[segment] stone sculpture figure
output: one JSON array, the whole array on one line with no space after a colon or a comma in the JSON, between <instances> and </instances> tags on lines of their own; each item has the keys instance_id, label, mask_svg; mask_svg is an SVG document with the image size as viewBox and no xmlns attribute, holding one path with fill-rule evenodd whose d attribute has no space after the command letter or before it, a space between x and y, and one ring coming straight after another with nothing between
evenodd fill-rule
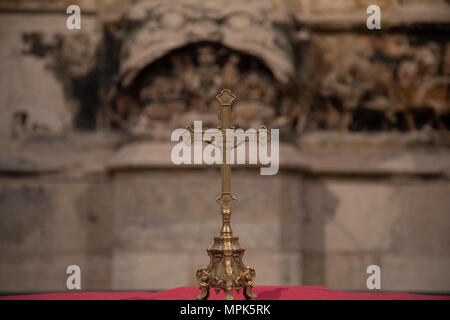
<instances>
[{"instance_id":1,"label":"stone sculpture figure","mask_svg":"<svg viewBox=\"0 0 450 320\"><path fill-rule=\"evenodd\" d=\"M222 70L222 78L223 86L228 88L232 91L237 90L236 86L240 81L240 71L238 65L240 61L239 55L235 54L231 54L229 57Z\"/></svg>"}]
</instances>

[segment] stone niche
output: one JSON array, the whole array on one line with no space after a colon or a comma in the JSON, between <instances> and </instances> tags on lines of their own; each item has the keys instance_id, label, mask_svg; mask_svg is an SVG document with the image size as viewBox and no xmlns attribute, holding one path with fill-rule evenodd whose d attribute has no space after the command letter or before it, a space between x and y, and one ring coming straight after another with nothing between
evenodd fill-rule
<instances>
[{"instance_id":1,"label":"stone niche","mask_svg":"<svg viewBox=\"0 0 450 320\"><path fill-rule=\"evenodd\" d=\"M218 127L219 123L215 95L223 88L228 88L239 97L233 109L234 123L243 128L266 126L281 128L286 135L293 133L298 116L297 95L295 88L295 67L292 42L290 38L293 28L292 16L287 15L275 21L271 14L270 2L251 1L250 5L238 1L224 2L210 1L207 5L203 3L177 2L165 5L153 2L141 2L124 13L120 26L121 33L118 77L116 81L109 89L108 111L109 125L119 127L136 136L146 135L158 140L166 140L173 129L185 126L195 120L201 120L208 126Z\"/></svg>"}]
</instances>

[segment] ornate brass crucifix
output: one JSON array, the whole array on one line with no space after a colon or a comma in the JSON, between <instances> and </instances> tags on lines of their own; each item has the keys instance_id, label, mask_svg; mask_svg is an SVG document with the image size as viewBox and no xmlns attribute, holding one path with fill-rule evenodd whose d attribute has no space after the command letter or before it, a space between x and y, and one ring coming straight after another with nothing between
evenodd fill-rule
<instances>
[{"instance_id":1,"label":"ornate brass crucifix","mask_svg":"<svg viewBox=\"0 0 450 320\"><path fill-rule=\"evenodd\" d=\"M224 88L216 97L221 105L220 113L222 141L222 157L221 172L222 186L221 195L215 200L221 205L222 223L220 235L214 238L214 242L207 252L210 258L210 262L208 266L200 268L197 272L196 277L201 290L201 294L197 295L196 299L201 300L208 299L210 288L214 288L217 294L221 289L225 292L227 300L233 300L233 287L238 294L243 287L243 294L248 299L256 299L257 295L252 292L255 276L255 271L252 267L244 265L242 261L245 249L240 246L238 237L234 236L230 224L232 204L237 200L232 196L230 185L231 167L227 160L227 144L235 145L235 141L227 141L226 132L227 129L232 129L231 124L232 113L231 106L236 97L228 90ZM191 133L191 137L193 137L193 132L192 128L187 128ZM259 136L256 134L256 140L259 141ZM267 141L271 137L267 135Z\"/></svg>"}]
</instances>

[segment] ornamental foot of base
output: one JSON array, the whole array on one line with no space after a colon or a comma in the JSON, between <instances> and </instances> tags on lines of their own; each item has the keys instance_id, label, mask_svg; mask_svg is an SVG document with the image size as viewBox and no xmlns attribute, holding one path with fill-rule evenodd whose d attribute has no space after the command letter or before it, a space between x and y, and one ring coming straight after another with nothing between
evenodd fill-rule
<instances>
[{"instance_id":1,"label":"ornamental foot of base","mask_svg":"<svg viewBox=\"0 0 450 320\"><path fill-rule=\"evenodd\" d=\"M225 300L233 300L233 287L238 294L242 287L244 296L247 300L255 300L257 296L252 290L255 278L255 270L248 266L244 265L242 259L246 249L241 248L239 244L239 237L227 236L214 237L214 244L207 251L210 258L209 266L200 268L197 272L197 279L202 293L196 296L196 300L208 300L210 288L213 288L217 294L222 290L225 292Z\"/></svg>"},{"instance_id":2,"label":"ornamental foot of base","mask_svg":"<svg viewBox=\"0 0 450 320\"><path fill-rule=\"evenodd\" d=\"M209 287L201 287L201 294L196 295L196 299L199 300L207 300L209 296Z\"/></svg>"}]
</instances>

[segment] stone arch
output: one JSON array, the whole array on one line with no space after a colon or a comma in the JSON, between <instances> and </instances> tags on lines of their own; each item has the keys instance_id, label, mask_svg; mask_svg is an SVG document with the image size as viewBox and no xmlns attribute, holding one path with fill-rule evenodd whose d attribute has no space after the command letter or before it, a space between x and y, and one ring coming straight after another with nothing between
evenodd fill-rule
<instances>
[{"instance_id":1,"label":"stone arch","mask_svg":"<svg viewBox=\"0 0 450 320\"><path fill-rule=\"evenodd\" d=\"M292 128L292 119L296 117L294 91L295 68L290 38L282 22L275 23L271 17L271 2L255 1L251 6L233 1L223 8L223 2L218 1L198 2L182 2L172 3L140 2L126 12L122 20L122 36L116 95L114 107L119 120L130 120L152 127L155 133L155 126L174 128L187 125L190 116L214 126L217 120L214 96L224 87L229 88L240 98L235 106L235 124L243 128L274 124L278 128L284 125ZM181 114L189 118L176 120ZM290 24L287 16L284 24Z\"/></svg>"}]
</instances>

